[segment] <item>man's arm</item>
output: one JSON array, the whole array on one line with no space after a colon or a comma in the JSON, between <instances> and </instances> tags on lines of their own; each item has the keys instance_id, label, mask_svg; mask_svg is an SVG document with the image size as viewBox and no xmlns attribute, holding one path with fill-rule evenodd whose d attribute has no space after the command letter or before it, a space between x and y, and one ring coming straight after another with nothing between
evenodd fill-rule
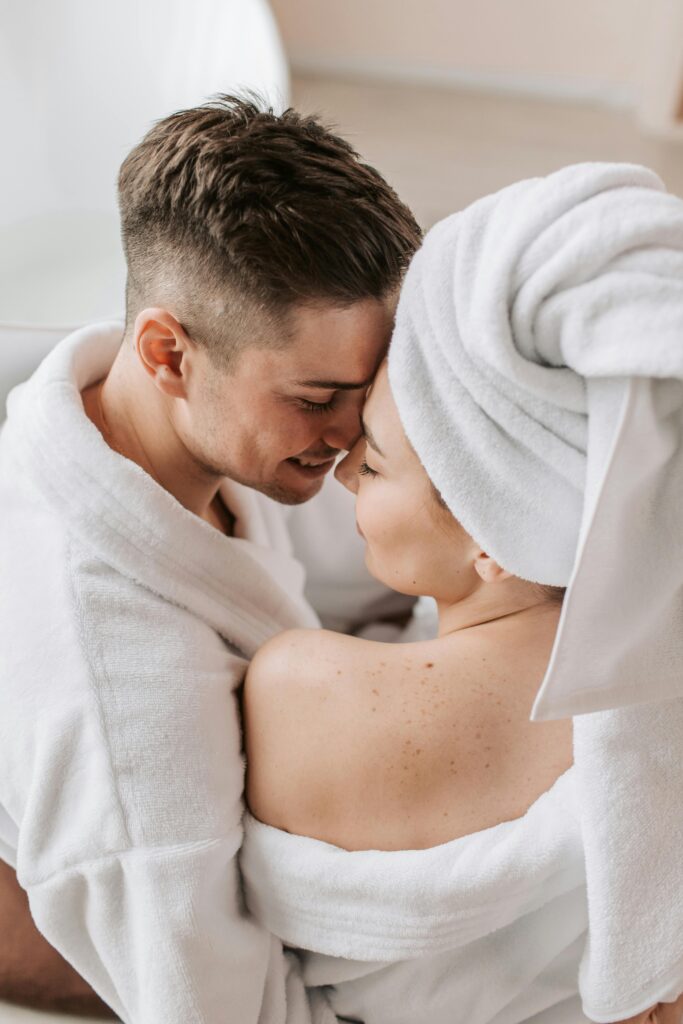
<instances>
[{"instance_id":1,"label":"man's arm","mask_svg":"<svg viewBox=\"0 0 683 1024\"><path fill-rule=\"evenodd\" d=\"M41 935L32 919L26 894L19 885L14 870L8 865L0 861L0 957L0 999L25 1007L104 1019L114 1019L115 1015L71 966Z\"/></svg>"},{"instance_id":2,"label":"man's arm","mask_svg":"<svg viewBox=\"0 0 683 1024\"><path fill-rule=\"evenodd\" d=\"M29 781L30 795L19 824L17 877L27 896L37 928L126 1024L306 1024L307 1017L287 1014L283 948L244 911L237 857L242 838L243 772L240 725L235 695L245 664L208 625L183 609L101 565L78 576L82 657L58 689L47 693L37 713L36 742L40 744Z\"/></svg>"}]
</instances>

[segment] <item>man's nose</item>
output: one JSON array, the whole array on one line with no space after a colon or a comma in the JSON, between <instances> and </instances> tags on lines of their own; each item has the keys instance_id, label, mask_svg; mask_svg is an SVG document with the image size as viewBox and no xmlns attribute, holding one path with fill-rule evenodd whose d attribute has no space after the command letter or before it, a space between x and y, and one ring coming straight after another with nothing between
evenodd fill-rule
<instances>
[{"instance_id":1,"label":"man's nose","mask_svg":"<svg viewBox=\"0 0 683 1024\"><path fill-rule=\"evenodd\" d=\"M352 447L347 456L338 463L334 471L336 479L354 494L358 492L359 478L359 470L360 464L364 455L365 447L364 439L360 438L356 444Z\"/></svg>"},{"instance_id":2,"label":"man's nose","mask_svg":"<svg viewBox=\"0 0 683 1024\"><path fill-rule=\"evenodd\" d=\"M361 414L364 402L364 393L349 398L338 411L336 415L332 416L326 424L321 439L331 448L348 451L355 445L362 433Z\"/></svg>"}]
</instances>

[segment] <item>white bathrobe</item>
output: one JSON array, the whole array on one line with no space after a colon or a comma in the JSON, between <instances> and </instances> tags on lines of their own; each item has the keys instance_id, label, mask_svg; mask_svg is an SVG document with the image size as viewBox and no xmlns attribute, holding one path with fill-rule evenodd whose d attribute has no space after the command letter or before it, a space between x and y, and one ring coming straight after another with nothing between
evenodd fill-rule
<instances>
[{"instance_id":1,"label":"white bathrobe","mask_svg":"<svg viewBox=\"0 0 683 1024\"><path fill-rule=\"evenodd\" d=\"M0 572L0 856L15 867L39 929L127 1024L307 1024L312 1015L293 958L284 958L280 943L245 913L235 858L243 837L243 763L236 692L248 660L262 642L285 627L315 626L318 619L301 596L303 572L290 555L288 537L279 508L263 496L231 484L228 500L238 519L236 538L227 538L186 510L140 468L111 450L84 414L79 391L104 376L119 346L121 326L107 323L75 332L51 353L28 383L13 391L0 438ZM329 1019L322 1005L313 1019Z\"/></svg>"},{"instance_id":2,"label":"white bathrobe","mask_svg":"<svg viewBox=\"0 0 683 1024\"><path fill-rule=\"evenodd\" d=\"M306 984L326 991L335 1012L342 1020L377 1024L585 1024L578 989L578 969L585 942L588 917L582 840L576 797L575 769L571 768L520 818L428 849L413 851L346 851L326 843L285 833L247 816L242 858L248 906L260 922L285 942L300 949Z\"/></svg>"}]
</instances>

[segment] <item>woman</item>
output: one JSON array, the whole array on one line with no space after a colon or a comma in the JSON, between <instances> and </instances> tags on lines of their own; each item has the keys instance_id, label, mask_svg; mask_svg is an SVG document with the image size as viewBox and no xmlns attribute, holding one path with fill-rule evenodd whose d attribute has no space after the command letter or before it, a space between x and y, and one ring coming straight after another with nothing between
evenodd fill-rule
<instances>
[{"instance_id":1,"label":"woman","mask_svg":"<svg viewBox=\"0 0 683 1024\"><path fill-rule=\"evenodd\" d=\"M365 435L337 469L337 477L357 494L357 525L367 544L367 564L372 574L401 593L434 596L439 614L438 638L417 643L382 644L329 632L287 631L264 646L252 661L245 690L248 755L248 800L255 817L293 833L311 836L349 850L424 849L520 816L572 763L571 721L532 723L528 717L550 655L561 608L562 590L529 583L505 571L476 544L444 505L404 434L383 366L372 389L364 413ZM294 742L303 733L307 743Z\"/></svg>"},{"instance_id":2,"label":"woman","mask_svg":"<svg viewBox=\"0 0 683 1024\"><path fill-rule=\"evenodd\" d=\"M589 1020L679 1020L683 913L662 891L664 877L678 884L680 813L670 794L680 793L680 763L669 755L683 734L683 716L674 673L679 632L671 627L681 582L670 561L679 536L641 528L654 507L665 525L682 484L683 406L683 203L664 194L657 178L640 168L585 165L502 191L435 227L408 271L389 358L367 401L363 436L338 472L357 493L357 517L371 571L399 591L436 597L440 633L434 640L388 646L327 633L287 632L265 646L251 665L245 691L249 802L257 820L248 818L243 864L250 906L272 931L303 950L304 976L310 986L330 986L332 1008L344 1019L380 1022L499 1024L563 1024ZM657 876L647 877L641 849L628 841L640 828L659 838ZM573 769L570 721L528 721L532 704L547 717L576 712L577 762ZM583 664L566 644L579 620L593 663ZM638 658L651 666L651 693L635 694ZM621 628L602 662L599 637L609 635L616 607ZM570 603L556 639L562 589L572 576ZM655 908L656 938L638 927ZM650 594L660 614L652 622L642 599ZM538 692L555 641L551 670Z\"/></svg>"}]
</instances>

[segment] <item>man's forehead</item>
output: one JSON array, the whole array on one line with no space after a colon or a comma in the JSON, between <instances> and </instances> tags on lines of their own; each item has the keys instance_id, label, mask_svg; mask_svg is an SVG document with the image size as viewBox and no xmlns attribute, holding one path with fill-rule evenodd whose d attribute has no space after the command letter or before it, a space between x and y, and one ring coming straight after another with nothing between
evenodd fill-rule
<instances>
[{"instance_id":1,"label":"man's forehead","mask_svg":"<svg viewBox=\"0 0 683 1024\"><path fill-rule=\"evenodd\" d=\"M296 304L287 311L287 324L290 334L295 340L297 336L319 336L322 332L329 333L342 338L347 337L351 338L380 332L385 333L392 328L395 314L395 302L392 296L384 299L367 298L341 305L321 301L308 304Z\"/></svg>"},{"instance_id":2,"label":"man's forehead","mask_svg":"<svg viewBox=\"0 0 683 1024\"><path fill-rule=\"evenodd\" d=\"M365 299L347 306L320 305L294 308L290 325L292 344L283 350L290 355L291 380L294 385L318 389L347 391L366 389L373 381L376 371L386 352L393 326L394 306L389 300Z\"/></svg>"}]
</instances>

